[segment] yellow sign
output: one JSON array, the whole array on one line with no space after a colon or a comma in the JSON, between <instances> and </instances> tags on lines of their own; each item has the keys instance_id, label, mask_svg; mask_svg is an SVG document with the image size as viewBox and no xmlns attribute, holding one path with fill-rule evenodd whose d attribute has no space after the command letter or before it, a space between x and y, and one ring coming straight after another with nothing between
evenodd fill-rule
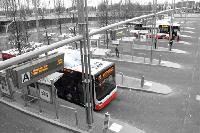
<instances>
[{"instance_id":1,"label":"yellow sign","mask_svg":"<svg viewBox=\"0 0 200 133\"><path fill-rule=\"evenodd\" d=\"M59 65L63 63L63 59L61 58L57 60L57 65Z\"/></svg>"},{"instance_id":2,"label":"yellow sign","mask_svg":"<svg viewBox=\"0 0 200 133\"><path fill-rule=\"evenodd\" d=\"M48 65L43 65L45 66L41 66L31 71L31 75L34 76L42 73L48 70Z\"/></svg>"},{"instance_id":3,"label":"yellow sign","mask_svg":"<svg viewBox=\"0 0 200 133\"><path fill-rule=\"evenodd\" d=\"M101 80L106 78L110 76L113 72L114 70L114 66L111 67L104 72L98 76L98 80L101 81Z\"/></svg>"},{"instance_id":4,"label":"yellow sign","mask_svg":"<svg viewBox=\"0 0 200 133\"><path fill-rule=\"evenodd\" d=\"M168 28L168 25L162 25L162 28Z\"/></svg>"}]
</instances>

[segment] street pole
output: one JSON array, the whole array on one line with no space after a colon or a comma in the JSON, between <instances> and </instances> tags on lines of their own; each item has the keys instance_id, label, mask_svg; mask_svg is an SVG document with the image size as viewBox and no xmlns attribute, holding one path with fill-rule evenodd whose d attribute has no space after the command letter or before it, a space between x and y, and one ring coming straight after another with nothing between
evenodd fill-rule
<instances>
[{"instance_id":1,"label":"street pole","mask_svg":"<svg viewBox=\"0 0 200 133\"><path fill-rule=\"evenodd\" d=\"M92 126L93 119L92 112L92 107L90 91L92 86L90 86L90 82L91 82L89 77L88 76L88 67L91 72L90 64L88 56L88 54L90 54L87 47L89 46L87 45L86 45L88 33L86 33L86 26L84 10L84 1L82 0L77 0L78 15L79 33L80 34L82 34L83 38L80 42L80 45L82 45L80 49L80 51L82 59L82 68L85 68L83 69L82 70L82 77L84 96L85 105L86 113L86 121L88 125L88 126L91 130ZM83 45L83 50L82 48Z\"/></svg>"},{"instance_id":2,"label":"street pole","mask_svg":"<svg viewBox=\"0 0 200 133\"><path fill-rule=\"evenodd\" d=\"M170 37L169 42L170 45L170 41L172 38L173 37L172 32L173 28L172 30L173 23L173 19L172 21L173 17L173 12L171 12L170 27L170 32L169 39ZM172 8L174 8L173 5L173 0L172 1Z\"/></svg>"},{"instance_id":3,"label":"street pole","mask_svg":"<svg viewBox=\"0 0 200 133\"><path fill-rule=\"evenodd\" d=\"M38 1L34 0L34 10L35 14L36 24L37 36L36 36L38 43L39 41L39 26L38 15L37 2Z\"/></svg>"},{"instance_id":4,"label":"street pole","mask_svg":"<svg viewBox=\"0 0 200 133\"><path fill-rule=\"evenodd\" d=\"M188 15L188 11L189 5L188 0L187 0L187 4L186 9L187 13L186 11L186 22L187 20Z\"/></svg>"},{"instance_id":5,"label":"street pole","mask_svg":"<svg viewBox=\"0 0 200 133\"><path fill-rule=\"evenodd\" d=\"M106 0L106 21L105 19L106 23L106 27L108 24L108 0ZM108 35L108 30L106 30L106 47L108 50L108 42L109 44Z\"/></svg>"},{"instance_id":6,"label":"street pole","mask_svg":"<svg viewBox=\"0 0 200 133\"><path fill-rule=\"evenodd\" d=\"M183 0L181 0L181 10L179 10L180 12L180 18L179 22L181 25L182 20L182 16L183 4Z\"/></svg>"},{"instance_id":7,"label":"street pole","mask_svg":"<svg viewBox=\"0 0 200 133\"><path fill-rule=\"evenodd\" d=\"M154 9L155 7L154 12L154 37L155 35L154 41L154 45L156 46L154 46L156 50L157 46L157 30L156 25L157 13L156 15L157 11L157 0L155 0L155 1L154 5L155 3Z\"/></svg>"},{"instance_id":8,"label":"street pole","mask_svg":"<svg viewBox=\"0 0 200 133\"><path fill-rule=\"evenodd\" d=\"M153 47L155 44L155 32L156 18L156 10L155 12L156 6L155 8L156 4L156 0L153 0L153 11L154 15L152 19L152 24L151 37L152 38L151 51L150 61L151 65L153 61Z\"/></svg>"},{"instance_id":9,"label":"street pole","mask_svg":"<svg viewBox=\"0 0 200 133\"><path fill-rule=\"evenodd\" d=\"M88 22L88 13L87 4L87 0L85 0L85 6L86 20L86 35L87 45L88 55L88 59L89 73L89 81L92 81L91 76L91 72L90 57L91 59L90 50L90 44L89 37ZM94 122L93 115L93 99L92 98L93 96L92 91L93 93L92 88L92 82L90 82L90 87L89 85L90 89L89 87L90 91L89 89L90 94L90 98L91 108L91 116L92 124Z\"/></svg>"}]
</instances>

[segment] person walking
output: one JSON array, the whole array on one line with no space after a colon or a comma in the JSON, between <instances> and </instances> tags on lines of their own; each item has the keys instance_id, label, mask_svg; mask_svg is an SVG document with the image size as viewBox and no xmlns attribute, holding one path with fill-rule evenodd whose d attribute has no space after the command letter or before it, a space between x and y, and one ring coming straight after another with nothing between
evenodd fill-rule
<instances>
[{"instance_id":1,"label":"person walking","mask_svg":"<svg viewBox=\"0 0 200 133\"><path fill-rule=\"evenodd\" d=\"M177 37L177 42L179 42L180 38L179 39L179 34Z\"/></svg>"},{"instance_id":2,"label":"person walking","mask_svg":"<svg viewBox=\"0 0 200 133\"><path fill-rule=\"evenodd\" d=\"M155 38L154 44L154 48L157 49L157 38Z\"/></svg>"},{"instance_id":3,"label":"person walking","mask_svg":"<svg viewBox=\"0 0 200 133\"><path fill-rule=\"evenodd\" d=\"M117 47L115 49L116 57L120 58L119 57L119 51Z\"/></svg>"},{"instance_id":4,"label":"person walking","mask_svg":"<svg viewBox=\"0 0 200 133\"><path fill-rule=\"evenodd\" d=\"M172 49L173 41L172 37L169 42L169 51L173 50Z\"/></svg>"}]
</instances>

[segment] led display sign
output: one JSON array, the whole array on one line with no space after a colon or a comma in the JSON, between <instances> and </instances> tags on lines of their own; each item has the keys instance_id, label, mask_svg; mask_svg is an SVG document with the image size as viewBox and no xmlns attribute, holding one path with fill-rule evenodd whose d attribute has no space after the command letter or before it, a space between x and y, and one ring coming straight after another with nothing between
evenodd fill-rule
<instances>
[{"instance_id":1,"label":"led display sign","mask_svg":"<svg viewBox=\"0 0 200 133\"><path fill-rule=\"evenodd\" d=\"M114 66L111 67L102 73L98 76L98 80L101 81L106 78L108 77L112 74L114 70Z\"/></svg>"},{"instance_id":2,"label":"led display sign","mask_svg":"<svg viewBox=\"0 0 200 133\"><path fill-rule=\"evenodd\" d=\"M170 26L166 25L162 25L162 28L168 28Z\"/></svg>"}]
</instances>

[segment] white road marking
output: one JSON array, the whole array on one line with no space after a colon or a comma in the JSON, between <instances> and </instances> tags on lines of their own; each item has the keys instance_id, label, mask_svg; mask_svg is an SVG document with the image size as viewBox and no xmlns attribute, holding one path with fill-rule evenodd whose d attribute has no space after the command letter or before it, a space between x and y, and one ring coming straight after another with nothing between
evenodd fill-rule
<instances>
[{"instance_id":1,"label":"white road marking","mask_svg":"<svg viewBox=\"0 0 200 133\"><path fill-rule=\"evenodd\" d=\"M200 101L200 95L196 95L196 100L199 101Z\"/></svg>"},{"instance_id":2,"label":"white road marking","mask_svg":"<svg viewBox=\"0 0 200 133\"><path fill-rule=\"evenodd\" d=\"M192 34L196 32L190 31L182 31L188 33L192 33Z\"/></svg>"},{"instance_id":3,"label":"white road marking","mask_svg":"<svg viewBox=\"0 0 200 133\"><path fill-rule=\"evenodd\" d=\"M146 86L150 86L148 87L152 86L152 83L150 82L145 82L144 85Z\"/></svg>"},{"instance_id":4,"label":"white road marking","mask_svg":"<svg viewBox=\"0 0 200 133\"><path fill-rule=\"evenodd\" d=\"M114 123L108 128L111 130L115 132L120 132L120 130L121 130L123 126L116 123Z\"/></svg>"},{"instance_id":5,"label":"white road marking","mask_svg":"<svg viewBox=\"0 0 200 133\"><path fill-rule=\"evenodd\" d=\"M188 27L184 27L187 29L194 29L196 28Z\"/></svg>"},{"instance_id":6,"label":"white road marking","mask_svg":"<svg viewBox=\"0 0 200 133\"><path fill-rule=\"evenodd\" d=\"M184 41L180 41L176 43L182 43L186 45L191 45L191 43Z\"/></svg>"},{"instance_id":7,"label":"white road marking","mask_svg":"<svg viewBox=\"0 0 200 133\"><path fill-rule=\"evenodd\" d=\"M191 36L185 35L180 35L181 37L185 37L192 38Z\"/></svg>"}]
</instances>

